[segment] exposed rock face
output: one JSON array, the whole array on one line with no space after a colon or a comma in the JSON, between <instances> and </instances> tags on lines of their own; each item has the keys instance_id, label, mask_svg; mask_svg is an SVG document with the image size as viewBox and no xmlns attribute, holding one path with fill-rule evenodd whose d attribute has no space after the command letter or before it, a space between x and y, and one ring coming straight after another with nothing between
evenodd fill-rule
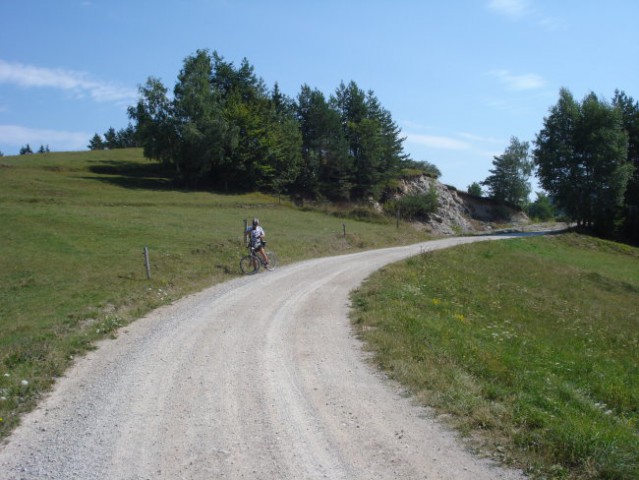
<instances>
[{"instance_id":1,"label":"exposed rock face","mask_svg":"<svg viewBox=\"0 0 639 480\"><path fill-rule=\"evenodd\" d=\"M396 196L426 194L432 187L436 190L440 208L419 226L434 234L451 235L488 231L493 229L495 224L519 224L529 222L526 214L516 207L499 203L487 198L477 197L457 190L453 187L445 185L425 175L401 181Z\"/></svg>"}]
</instances>

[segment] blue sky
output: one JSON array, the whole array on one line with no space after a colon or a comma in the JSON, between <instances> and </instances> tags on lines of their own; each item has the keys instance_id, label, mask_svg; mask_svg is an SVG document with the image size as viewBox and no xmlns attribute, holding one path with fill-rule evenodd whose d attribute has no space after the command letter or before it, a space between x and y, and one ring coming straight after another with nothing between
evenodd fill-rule
<instances>
[{"instance_id":1,"label":"blue sky","mask_svg":"<svg viewBox=\"0 0 639 480\"><path fill-rule=\"evenodd\" d=\"M237 65L245 56L270 88L277 82L284 93L294 98L304 83L331 95L342 81L354 80L362 90L373 90L383 106L388 109L406 137L405 150L416 160L427 160L441 169L443 181L460 189L488 177L494 155L502 154L513 136L532 142L562 86L568 88L579 100L591 91L610 101L616 88L639 99L639 3L635 0L386 0L270 0L0 0L0 152L13 156L27 143L35 150L45 144L53 151L84 150L94 133L103 134L109 127L124 128L128 123L126 107L137 102L137 88L150 76L158 77L171 91L184 59L199 49L214 50Z\"/></svg>"}]
</instances>

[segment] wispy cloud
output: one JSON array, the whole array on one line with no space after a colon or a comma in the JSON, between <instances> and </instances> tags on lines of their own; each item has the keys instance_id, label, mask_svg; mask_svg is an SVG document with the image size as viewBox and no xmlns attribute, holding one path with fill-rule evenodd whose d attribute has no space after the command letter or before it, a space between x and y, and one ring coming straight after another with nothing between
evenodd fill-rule
<instances>
[{"instance_id":1,"label":"wispy cloud","mask_svg":"<svg viewBox=\"0 0 639 480\"><path fill-rule=\"evenodd\" d=\"M464 141L451 137L419 134L413 133L406 133L407 138L406 141L412 143L432 148L446 150L467 150L471 148L470 144Z\"/></svg>"},{"instance_id":2,"label":"wispy cloud","mask_svg":"<svg viewBox=\"0 0 639 480\"><path fill-rule=\"evenodd\" d=\"M51 69L0 60L0 83L14 84L24 88L52 88L70 92L79 97L88 96L97 102L110 102L128 105L138 97L136 89L116 85L112 83L92 79L88 73L61 69Z\"/></svg>"},{"instance_id":3,"label":"wispy cloud","mask_svg":"<svg viewBox=\"0 0 639 480\"><path fill-rule=\"evenodd\" d=\"M546 81L539 75L531 73L519 75L512 74L509 70L499 69L501 70L491 70L488 74L495 77L508 88L515 91L532 90L542 88L546 85Z\"/></svg>"},{"instance_id":4,"label":"wispy cloud","mask_svg":"<svg viewBox=\"0 0 639 480\"><path fill-rule=\"evenodd\" d=\"M74 132L44 129L36 129L15 125L0 125L0 144L15 147L20 147L29 144L33 149L37 149L41 145L49 145L52 150L82 150L86 149L91 135L83 132Z\"/></svg>"},{"instance_id":5,"label":"wispy cloud","mask_svg":"<svg viewBox=\"0 0 639 480\"><path fill-rule=\"evenodd\" d=\"M564 20L556 17L552 17L547 15L537 7L533 5L532 0L491 0L487 3L487 7L490 11L514 21L518 21L526 19L537 24L543 28L550 31L555 31L564 29L568 27L568 23Z\"/></svg>"},{"instance_id":6,"label":"wispy cloud","mask_svg":"<svg viewBox=\"0 0 639 480\"><path fill-rule=\"evenodd\" d=\"M488 137L474 134L465 132L459 132L459 136L473 142L477 142L485 144L503 144L503 139L492 137Z\"/></svg>"},{"instance_id":7,"label":"wispy cloud","mask_svg":"<svg viewBox=\"0 0 639 480\"><path fill-rule=\"evenodd\" d=\"M488 8L495 13L502 15L514 20L519 20L532 11L528 0L491 0L488 4Z\"/></svg>"}]
</instances>

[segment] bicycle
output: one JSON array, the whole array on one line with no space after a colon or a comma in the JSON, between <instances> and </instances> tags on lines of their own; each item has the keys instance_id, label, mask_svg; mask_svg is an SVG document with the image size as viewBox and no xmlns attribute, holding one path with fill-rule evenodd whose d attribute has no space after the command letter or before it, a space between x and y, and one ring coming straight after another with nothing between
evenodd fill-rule
<instances>
[{"instance_id":1,"label":"bicycle","mask_svg":"<svg viewBox=\"0 0 639 480\"><path fill-rule=\"evenodd\" d=\"M278 263L276 254L272 251L267 251L266 254L269 260L267 265L261 255L257 253L253 247L249 247L249 254L241 258L240 263L240 269L245 274L255 274L260 270L261 266L270 271L274 270L277 266Z\"/></svg>"}]
</instances>

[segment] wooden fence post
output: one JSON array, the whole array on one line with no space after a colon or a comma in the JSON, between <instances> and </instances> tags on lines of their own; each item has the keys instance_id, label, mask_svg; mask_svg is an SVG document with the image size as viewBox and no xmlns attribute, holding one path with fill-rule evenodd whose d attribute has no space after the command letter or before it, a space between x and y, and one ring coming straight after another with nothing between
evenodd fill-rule
<instances>
[{"instance_id":1,"label":"wooden fence post","mask_svg":"<svg viewBox=\"0 0 639 480\"><path fill-rule=\"evenodd\" d=\"M144 247L144 252L145 264L147 279L151 279L150 263L149 252L148 247Z\"/></svg>"}]
</instances>

